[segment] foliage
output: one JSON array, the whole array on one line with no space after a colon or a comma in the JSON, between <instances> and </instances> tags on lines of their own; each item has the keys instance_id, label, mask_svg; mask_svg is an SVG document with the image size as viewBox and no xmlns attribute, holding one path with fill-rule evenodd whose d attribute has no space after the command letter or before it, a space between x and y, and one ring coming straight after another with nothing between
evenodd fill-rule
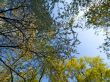
<instances>
[{"instance_id":1,"label":"foliage","mask_svg":"<svg viewBox=\"0 0 110 82\"><path fill-rule=\"evenodd\" d=\"M67 76L72 79L73 79L73 82L75 78L78 82L109 82L110 80L109 74L109 70L110 70L104 62L103 64L103 60L99 57L89 58L91 57L82 57L84 58L76 59L78 58L73 58L68 61L66 65L66 69L68 70L68 75Z\"/></svg>"},{"instance_id":2,"label":"foliage","mask_svg":"<svg viewBox=\"0 0 110 82\"><path fill-rule=\"evenodd\" d=\"M74 53L74 50L72 46L72 43L70 43L70 38L66 36L70 34L76 35L74 34L76 33L69 32L63 28L65 25L60 22L56 21L51 15L53 10L54 10L55 5L60 1L58 0L8 0L4 0L0 3L4 5L0 5L0 55L0 62L2 70L1 71L0 77L0 81L9 82L9 81L14 82L35 82L40 82L45 75L49 76L51 81L56 81L56 79L59 79L59 82L64 81L65 77L64 72L60 72L63 68L63 66L61 70L60 68L56 69L55 66L60 67L59 62L57 61L61 61L68 57L70 57L71 53ZM73 44L75 47L77 41L76 36L71 40L75 44ZM62 27L61 26L59 29L59 25L62 25ZM62 29L62 31L58 31L61 30Z\"/></svg>"},{"instance_id":3,"label":"foliage","mask_svg":"<svg viewBox=\"0 0 110 82\"><path fill-rule=\"evenodd\" d=\"M69 82L69 79L74 80L72 81L76 80L79 82L105 82L110 81L110 70L107 66L107 65L103 63L102 59L99 57L92 58L86 57L78 59L77 58L73 58L71 54L78 52L75 49L79 42L77 38L77 34L74 30L72 24L74 22L71 17L72 16L78 13L79 6L84 7L88 6L92 0L85 0L83 4L81 0L75 0L69 4L61 0L10 0L4 1L6 0L0 0L0 66L0 81L5 82L41 82L44 76L48 78L50 82ZM109 2L108 0L106 4L102 4L98 6L91 7L87 15L88 17L88 22L95 25L108 25L109 22L106 23L105 21L109 17L108 12L108 8ZM55 8L55 6L60 4L64 4L64 8L59 8L59 6L57 6L59 11L57 11L58 16L54 18L52 15ZM66 21L70 19L71 21L69 22ZM97 16L95 12L95 11L97 11Z\"/></svg>"},{"instance_id":4,"label":"foliage","mask_svg":"<svg viewBox=\"0 0 110 82\"><path fill-rule=\"evenodd\" d=\"M109 22L108 22L110 17L109 14L109 9L110 1L108 0L104 1L101 2L100 0L100 3L95 4L89 8L89 12L87 13L88 21L88 22L98 26L109 26Z\"/></svg>"}]
</instances>

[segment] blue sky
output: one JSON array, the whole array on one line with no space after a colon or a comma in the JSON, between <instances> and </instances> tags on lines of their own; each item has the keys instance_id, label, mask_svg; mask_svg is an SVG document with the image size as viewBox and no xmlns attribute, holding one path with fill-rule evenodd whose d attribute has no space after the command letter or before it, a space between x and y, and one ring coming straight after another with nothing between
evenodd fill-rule
<instances>
[{"instance_id":1,"label":"blue sky","mask_svg":"<svg viewBox=\"0 0 110 82\"><path fill-rule=\"evenodd\" d=\"M105 62L110 62L110 58L108 61L106 54L102 52L99 52L102 50L97 48L99 48L99 46L101 46L104 41L104 34L103 30L98 29L100 30L98 30L99 35L97 35L95 34L96 30L97 29L91 29L93 28L89 29L81 29L77 28L79 29L75 29L78 33L78 38L81 42L81 44L77 46L78 53L81 53L75 56L77 57L90 56L90 57L99 56L103 58ZM83 7L79 7L79 14L76 15L72 17L74 21L73 26L77 25L77 24L84 28L86 27L85 24L87 19L85 19L84 15L87 11L88 12L89 7L84 8L86 7L81 8ZM55 17L57 14L57 9L58 11L57 7L54 12L53 10ZM66 2L70 3L72 0L63 0ZM61 8L63 5L59 4ZM69 21L68 19L67 22ZM71 17L70 18L71 20Z\"/></svg>"},{"instance_id":2,"label":"blue sky","mask_svg":"<svg viewBox=\"0 0 110 82\"><path fill-rule=\"evenodd\" d=\"M110 63L110 59L107 59L107 55L105 53L101 52L100 53L101 49L99 49L99 45L100 47L104 41L104 37L105 39L104 34L104 30L102 29L97 29L97 30L92 28L88 29L84 29L78 28L74 30L78 33L78 38L81 42L81 44L77 46L78 53L81 53L75 56L77 57L90 56L90 57L99 56L104 59L105 63L109 63L108 64ZM84 16L85 13L88 12L89 7L86 8L82 7L84 8L80 7L82 8L79 7L79 14L75 15L77 16L72 17L74 21L73 26L78 25L82 27L82 28L86 28L86 22L87 20ZM90 25L91 28L93 25ZM98 35L96 34L97 32L98 34ZM68 0L70 1L72 0ZM99 28L98 26L97 28Z\"/></svg>"},{"instance_id":3,"label":"blue sky","mask_svg":"<svg viewBox=\"0 0 110 82\"><path fill-rule=\"evenodd\" d=\"M103 31L101 32L97 32L100 34L98 35L95 34L95 30L92 29L84 30L79 29L77 32L79 33L78 37L81 42L81 44L77 46L79 47L77 49L80 54L76 55L77 57L90 56L90 57L99 56L104 59L105 63L110 63L110 59L107 59L107 55L105 53L101 52L100 53L101 49L99 49L99 45L100 47L104 41L104 38L103 33L104 35Z\"/></svg>"}]
</instances>

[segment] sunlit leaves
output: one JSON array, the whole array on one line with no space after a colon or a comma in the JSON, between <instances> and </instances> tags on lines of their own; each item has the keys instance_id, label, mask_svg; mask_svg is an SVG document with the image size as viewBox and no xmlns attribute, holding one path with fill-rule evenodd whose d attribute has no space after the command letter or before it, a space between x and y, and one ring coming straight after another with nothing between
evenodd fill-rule
<instances>
[{"instance_id":1,"label":"sunlit leaves","mask_svg":"<svg viewBox=\"0 0 110 82\"><path fill-rule=\"evenodd\" d=\"M71 4L74 8L73 8L69 11L67 7L65 10L69 12L60 14L59 19L61 18L63 20L58 23L53 18L51 15L53 7L57 1L58 0L31 0L24 3L26 4L25 7L21 7L18 9L13 9L5 11L3 12L6 12L4 16L0 18L5 22L4 26L1 26L1 36L6 37L4 38L5 46L9 47L9 43L12 47L14 45L13 50L12 58L9 56L7 56L10 61L8 61L4 59L5 62L12 67L12 69L18 72L18 75L12 74L14 76L14 80L20 79L18 81L18 82L22 81L20 77L19 78L19 74L25 78L27 82L40 82L44 76L47 76L50 81L53 82L68 82L68 78L74 79L74 78L79 82L88 82L93 81L99 82L102 80L109 79L109 70L100 58L97 57L93 58L86 57L78 59L76 58L70 58L71 53L76 53L75 47L74 49L72 48L79 44L77 39L76 38L77 36L72 27L73 20L70 21L70 23L65 23L66 21L66 17L67 15L67 20L71 12L75 7L74 4L75 4L75 0L74 0L73 4ZM20 5L24 4L22 0L18 0L21 1L18 4L17 0L12 0L11 2L7 4L7 9L11 8L15 8ZM12 79L10 71L8 75L8 76L4 74L6 74L5 70L3 70L4 75L1 76L5 77L4 76L7 78L4 79ZM96 20L102 17L102 15L98 17L99 11L97 15L93 17L92 21L94 24ZM84 5L86 4L81 4L81 0L78 0L79 5L85 6ZM78 7L78 4L77 7L75 11L71 13L77 13L76 11ZM100 11L105 10L109 7L105 7L105 8ZM90 0L86 0L86 2L90 2ZM72 38L68 36L72 35ZM25 63L29 63L26 66ZM17 57L13 57L15 55ZM6 36L2 35L5 34ZM101 24L103 24L102 21ZM3 48L6 49L8 48ZM2 54L5 55L7 54ZM31 63L28 62L30 61Z\"/></svg>"},{"instance_id":2,"label":"sunlit leaves","mask_svg":"<svg viewBox=\"0 0 110 82\"><path fill-rule=\"evenodd\" d=\"M50 81L53 82L57 82L55 81L59 82L63 82L61 81L66 82L67 82L67 78L65 74L65 66L63 62L63 61L60 60L50 56L48 57L47 58L47 63L49 64L46 64L46 72L49 77Z\"/></svg>"},{"instance_id":3,"label":"sunlit leaves","mask_svg":"<svg viewBox=\"0 0 110 82\"><path fill-rule=\"evenodd\" d=\"M11 78L11 76L8 70L7 72L6 69L1 72L0 73L0 81L4 82L8 82Z\"/></svg>"},{"instance_id":4,"label":"sunlit leaves","mask_svg":"<svg viewBox=\"0 0 110 82\"><path fill-rule=\"evenodd\" d=\"M103 26L109 26L110 25L109 22L110 15L109 14L109 7L110 3L109 0L105 0L105 1L102 2L104 3L99 3L99 6L98 4L91 6L87 14L88 20L88 22L94 24L94 25Z\"/></svg>"},{"instance_id":5,"label":"sunlit leaves","mask_svg":"<svg viewBox=\"0 0 110 82\"><path fill-rule=\"evenodd\" d=\"M37 71L37 70L31 67L29 67L27 71L23 72L21 72L21 75L25 77L27 81L28 82L38 82L38 78L36 73Z\"/></svg>"},{"instance_id":6,"label":"sunlit leaves","mask_svg":"<svg viewBox=\"0 0 110 82\"><path fill-rule=\"evenodd\" d=\"M66 65L67 65L66 70L67 68L69 72L67 73L71 73L69 75L71 76L68 76L74 78L79 82L91 82L92 81L99 82L103 81L104 82L109 81L110 78L108 77L109 75L109 69L106 65L106 63L105 65L100 57L89 58L91 57L85 57L83 58L77 59L75 58L68 61Z\"/></svg>"}]
</instances>

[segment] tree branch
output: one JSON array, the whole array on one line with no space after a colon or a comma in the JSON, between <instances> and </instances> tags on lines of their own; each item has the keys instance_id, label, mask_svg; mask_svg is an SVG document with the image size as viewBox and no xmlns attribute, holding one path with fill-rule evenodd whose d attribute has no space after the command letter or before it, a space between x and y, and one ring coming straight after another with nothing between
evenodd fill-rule
<instances>
[{"instance_id":1,"label":"tree branch","mask_svg":"<svg viewBox=\"0 0 110 82\"><path fill-rule=\"evenodd\" d=\"M40 78L39 77L39 82L41 82L42 79L45 71L45 67L43 66L42 72Z\"/></svg>"},{"instance_id":2,"label":"tree branch","mask_svg":"<svg viewBox=\"0 0 110 82\"><path fill-rule=\"evenodd\" d=\"M26 79L17 72L12 68L8 65L0 58L0 61L7 67L12 71L15 73L25 81L23 82L26 82Z\"/></svg>"},{"instance_id":3,"label":"tree branch","mask_svg":"<svg viewBox=\"0 0 110 82\"><path fill-rule=\"evenodd\" d=\"M24 7L27 7L22 5L14 8L10 8L5 10L0 10L0 13L2 13L14 10Z\"/></svg>"},{"instance_id":4,"label":"tree branch","mask_svg":"<svg viewBox=\"0 0 110 82\"><path fill-rule=\"evenodd\" d=\"M0 45L0 47L12 48L19 48L19 46L11 46L5 45L7 46L3 45Z\"/></svg>"},{"instance_id":5,"label":"tree branch","mask_svg":"<svg viewBox=\"0 0 110 82\"><path fill-rule=\"evenodd\" d=\"M11 78L11 82L13 82L13 73L11 69L10 70Z\"/></svg>"}]
</instances>

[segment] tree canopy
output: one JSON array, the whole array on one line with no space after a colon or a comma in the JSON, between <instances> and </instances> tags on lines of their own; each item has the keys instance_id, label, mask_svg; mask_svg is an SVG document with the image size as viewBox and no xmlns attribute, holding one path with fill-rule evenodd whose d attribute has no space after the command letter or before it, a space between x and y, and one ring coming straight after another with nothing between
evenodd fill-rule
<instances>
[{"instance_id":1,"label":"tree canopy","mask_svg":"<svg viewBox=\"0 0 110 82\"><path fill-rule=\"evenodd\" d=\"M49 76L53 75L51 73L55 71L53 67L54 67L54 59L55 61L59 60L62 61L66 58L69 57L72 52L74 52L75 49L73 49L72 44L70 41L74 41L73 42L75 46L76 40L75 38L71 40L68 38L70 37L66 36L72 32L69 32L62 27L59 26L61 26L60 22L58 25L57 22L51 15L52 11L54 8L55 4L56 4L60 1L52 0L9 0L7 1L3 0L1 1L0 10L0 36L0 62L3 74L1 72L0 81L8 82L11 81L11 82L16 81L21 82L19 81L27 82L27 81L31 82L35 80L40 82L42 78L45 75L49 75ZM48 70L47 67L50 67ZM62 31L58 31L62 29Z\"/></svg>"},{"instance_id":2,"label":"tree canopy","mask_svg":"<svg viewBox=\"0 0 110 82\"><path fill-rule=\"evenodd\" d=\"M70 82L70 80L80 82L109 82L110 80L110 70L109 68L103 61L100 57L96 57L92 58L88 57L76 58L74 56L77 52L76 46L81 42L77 39L78 34L74 31L74 26L71 25L74 23L73 17L77 14L80 7L86 7L88 8L90 4L92 4L93 0L74 0L70 3L68 3L63 0L0 0L0 82L42 82L43 77L47 77L48 81L51 82ZM104 26L108 27L109 25L109 11L110 1L106 0L106 2L104 1L98 2L98 4L94 3L90 7L85 16L87 17L87 23L90 24L98 26L96 27L102 26L100 27ZM103 46L104 50L109 51L109 41L110 41L108 28L107 27L106 32L107 38ZM62 5L64 6L59 6Z\"/></svg>"}]
</instances>

